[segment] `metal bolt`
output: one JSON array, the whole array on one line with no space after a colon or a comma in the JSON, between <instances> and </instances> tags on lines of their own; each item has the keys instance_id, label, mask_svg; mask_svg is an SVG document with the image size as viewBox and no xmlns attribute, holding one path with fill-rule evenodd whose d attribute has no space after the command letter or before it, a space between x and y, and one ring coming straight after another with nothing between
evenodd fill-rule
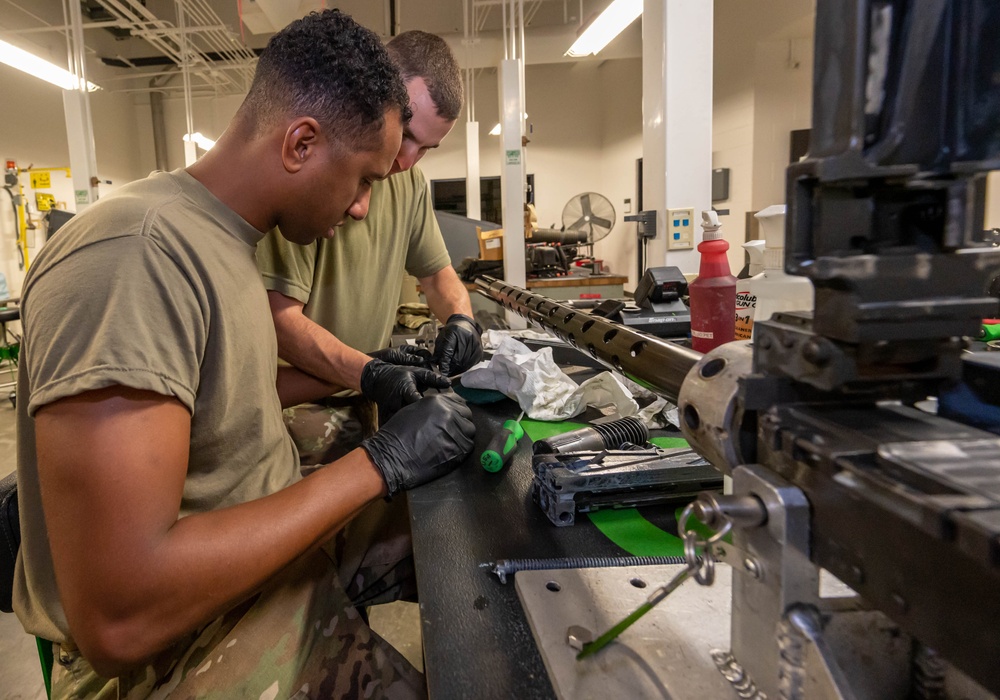
<instances>
[{"instance_id":1,"label":"metal bolt","mask_svg":"<svg viewBox=\"0 0 1000 700\"><path fill-rule=\"evenodd\" d=\"M745 569L753 578L758 579L761 577L761 570L757 561L750 558L746 558L743 563Z\"/></svg>"},{"instance_id":2,"label":"metal bolt","mask_svg":"<svg viewBox=\"0 0 1000 700\"><path fill-rule=\"evenodd\" d=\"M802 354L805 359L812 364L818 367L822 367L829 363L830 359L829 348L825 345L814 339L806 343L802 350Z\"/></svg>"},{"instance_id":3,"label":"metal bolt","mask_svg":"<svg viewBox=\"0 0 1000 700\"><path fill-rule=\"evenodd\" d=\"M574 649L578 651L582 650L584 645L593 641L593 635L591 631L579 625L573 625L568 628L567 633L567 644Z\"/></svg>"}]
</instances>

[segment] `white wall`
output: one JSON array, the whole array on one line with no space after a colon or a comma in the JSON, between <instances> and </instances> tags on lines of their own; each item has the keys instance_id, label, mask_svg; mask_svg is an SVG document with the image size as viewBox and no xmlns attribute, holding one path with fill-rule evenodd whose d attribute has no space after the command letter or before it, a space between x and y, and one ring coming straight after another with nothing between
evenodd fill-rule
<instances>
[{"instance_id":1,"label":"white wall","mask_svg":"<svg viewBox=\"0 0 1000 700\"><path fill-rule=\"evenodd\" d=\"M787 165L789 130L810 127L813 3L800 0L770 0L765 3L747 3L742 0L715 0L715 32L713 78L713 168L730 168L730 199L713 203L717 209L729 209L730 215L722 218L723 229L730 244L729 260L734 273L743 267L745 257L740 245L746 240L746 213L784 199L783 170ZM789 68L787 61L789 42L794 49L793 56L799 59L799 68ZM762 189L757 180L757 167L769 183Z\"/></svg>"},{"instance_id":2,"label":"white wall","mask_svg":"<svg viewBox=\"0 0 1000 700\"><path fill-rule=\"evenodd\" d=\"M759 210L771 205L786 203L785 173L789 163L790 131L811 128L813 41L811 37L801 38L761 42L756 45L754 71L754 139L752 208Z\"/></svg>"},{"instance_id":3,"label":"white wall","mask_svg":"<svg viewBox=\"0 0 1000 700\"><path fill-rule=\"evenodd\" d=\"M528 173L534 174L536 210L540 227L561 226L562 208L571 197L587 190L603 193L601 141L603 104L619 98L620 94L606 93L598 63L591 63L532 65L526 66L526 108L531 129L525 156ZM500 172L499 138L487 134L498 121L498 97L495 71L485 71L476 78L476 108L480 131L480 170L483 177L497 176ZM441 147L428 154L419 164L428 180L465 177L465 122L463 117ZM620 203L613 200L619 219L622 215ZM640 99L637 92L631 99Z\"/></svg>"},{"instance_id":4,"label":"white wall","mask_svg":"<svg viewBox=\"0 0 1000 700\"><path fill-rule=\"evenodd\" d=\"M68 167L70 163L61 89L8 67L0 64L0 93L5 101L3 128L0 132L0 158L16 160L20 168ZM129 94L100 91L90 94L99 178L113 183L100 185L100 195L106 195L117 187L145 174L139 166L139 136L134 129L132 98ZM0 272L5 273L12 295L19 295L24 273L18 269L15 241L16 227L7 193L0 193ZM31 210L36 217L34 195L28 188L29 178L26 173L22 177ZM76 207L71 198L66 205L72 211ZM37 250L29 249L29 260ZM54 192L61 199L67 199Z\"/></svg>"},{"instance_id":5,"label":"white wall","mask_svg":"<svg viewBox=\"0 0 1000 700\"><path fill-rule=\"evenodd\" d=\"M623 221L626 214L624 199L631 199L631 213L638 213L637 160L642 157L642 59L638 58L603 62L599 69L602 99L601 104L601 187L597 191L608 197L616 210L616 223L610 234L595 245L595 255L603 259L613 272L630 277L626 289L633 290L638 280L636 258L636 224Z\"/></svg>"}]
</instances>

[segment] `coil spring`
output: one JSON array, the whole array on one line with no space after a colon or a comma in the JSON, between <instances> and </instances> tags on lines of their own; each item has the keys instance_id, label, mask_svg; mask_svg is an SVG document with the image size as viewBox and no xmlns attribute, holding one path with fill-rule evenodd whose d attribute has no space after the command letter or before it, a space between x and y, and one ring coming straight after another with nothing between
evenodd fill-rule
<instances>
[{"instance_id":1,"label":"coil spring","mask_svg":"<svg viewBox=\"0 0 1000 700\"><path fill-rule=\"evenodd\" d=\"M627 442L636 445L642 445L647 442L649 435L647 428L640 420L634 417L627 417L604 424L591 426L600 435L608 449L618 449Z\"/></svg>"}]
</instances>

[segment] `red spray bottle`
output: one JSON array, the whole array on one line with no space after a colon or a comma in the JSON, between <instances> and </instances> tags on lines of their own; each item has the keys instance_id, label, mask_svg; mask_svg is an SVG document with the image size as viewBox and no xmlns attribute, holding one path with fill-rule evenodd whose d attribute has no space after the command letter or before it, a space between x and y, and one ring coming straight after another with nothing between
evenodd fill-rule
<instances>
[{"instance_id":1,"label":"red spray bottle","mask_svg":"<svg viewBox=\"0 0 1000 700\"><path fill-rule=\"evenodd\" d=\"M716 211L702 211L703 242L698 245L698 250L701 255L699 275L689 286L691 322L691 345L694 350L705 353L724 343L735 340L736 278L731 274L727 254L730 245L723 239L719 220Z\"/></svg>"}]
</instances>

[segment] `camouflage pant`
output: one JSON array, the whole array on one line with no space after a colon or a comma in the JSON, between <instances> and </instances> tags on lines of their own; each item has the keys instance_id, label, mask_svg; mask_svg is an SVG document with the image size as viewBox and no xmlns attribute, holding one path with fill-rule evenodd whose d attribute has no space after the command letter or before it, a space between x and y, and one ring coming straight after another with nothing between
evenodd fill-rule
<instances>
[{"instance_id":1,"label":"camouflage pant","mask_svg":"<svg viewBox=\"0 0 1000 700\"><path fill-rule=\"evenodd\" d=\"M299 452L300 465L304 468L332 462L356 448L364 438L372 435L377 427L377 416L374 404L358 397L350 397L342 399L331 398L326 404L307 403L289 408L283 412L284 422Z\"/></svg>"},{"instance_id":2,"label":"camouflage pant","mask_svg":"<svg viewBox=\"0 0 1000 700\"><path fill-rule=\"evenodd\" d=\"M52 678L52 698L126 698L130 700L141 698L248 698L268 700L279 698L417 698L427 696L423 677L397 651L369 628L356 607L416 596L405 499L390 502L376 501L361 513L325 549L303 557L278 575L258 594L201 629L144 668L114 680L101 679L71 645L55 646L55 662Z\"/></svg>"}]
</instances>

